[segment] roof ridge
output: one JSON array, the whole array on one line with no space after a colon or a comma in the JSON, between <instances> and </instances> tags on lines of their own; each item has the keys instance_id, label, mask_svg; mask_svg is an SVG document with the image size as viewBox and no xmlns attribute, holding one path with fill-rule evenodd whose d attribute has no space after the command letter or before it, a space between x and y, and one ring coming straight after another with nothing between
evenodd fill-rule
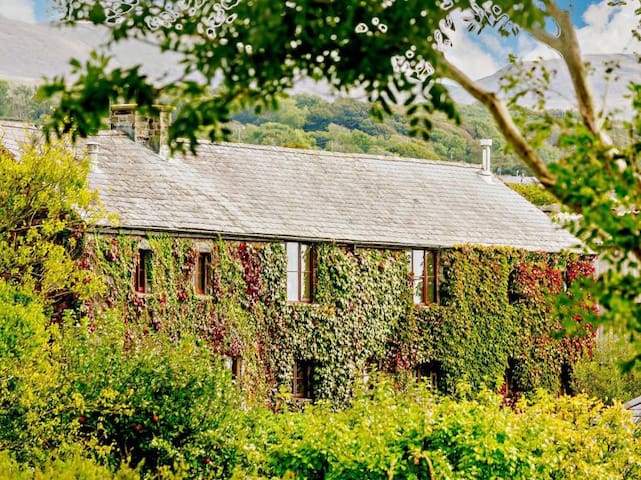
<instances>
[{"instance_id":1,"label":"roof ridge","mask_svg":"<svg viewBox=\"0 0 641 480\"><path fill-rule=\"evenodd\" d=\"M440 165L453 167L479 169L481 164L476 164L464 162L453 162L441 160L423 159L412 157L406 157L391 155L379 155L364 153L355 153L328 151L326 150L302 149L288 147L265 145L250 144L234 142L212 142L205 140L200 140L198 144L205 145L249 149L265 151L280 151L290 153L309 155L318 155L328 157L337 157L356 158L368 160L428 164Z\"/></svg>"},{"instance_id":2,"label":"roof ridge","mask_svg":"<svg viewBox=\"0 0 641 480\"><path fill-rule=\"evenodd\" d=\"M0 119L0 124L3 128L26 129L34 131L40 132L40 129L33 124L28 123L17 120Z\"/></svg>"}]
</instances>

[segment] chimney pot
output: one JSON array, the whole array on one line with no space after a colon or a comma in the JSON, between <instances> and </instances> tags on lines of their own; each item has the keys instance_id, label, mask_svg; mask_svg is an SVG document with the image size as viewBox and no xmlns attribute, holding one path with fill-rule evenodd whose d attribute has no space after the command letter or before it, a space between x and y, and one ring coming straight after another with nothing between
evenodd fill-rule
<instances>
[{"instance_id":1,"label":"chimney pot","mask_svg":"<svg viewBox=\"0 0 641 480\"><path fill-rule=\"evenodd\" d=\"M92 163L95 163L98 159L98 152L99 144L95 142L86 142L86 151Z\"/></svg>"},{"instance_id":2,"label":"chimney pot","mask_svg":"<svg viewBox=\"0 0 641 480\"><path fill-rule=\"evenodd\" d=\"M492 139L481 139L479 142L482 148L482 166L481 175L491 175L491 153Z\"/></svg>"}]
</instances>

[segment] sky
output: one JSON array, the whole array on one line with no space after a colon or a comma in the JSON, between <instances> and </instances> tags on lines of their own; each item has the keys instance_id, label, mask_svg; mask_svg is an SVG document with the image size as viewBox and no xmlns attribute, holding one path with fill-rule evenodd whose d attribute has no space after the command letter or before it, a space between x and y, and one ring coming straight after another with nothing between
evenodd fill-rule
<instances>
[{"instance_id":1,"label":"sky","mask_svg":"<svg viewBox=\"0 0 641 480\"><path fill-rule=\"evenodd\" d=\"M584 54L632 53L641 50L641 45L633 39L630 32L638 20L633 11L641 5L641 0L632 0L617 2L610 0L558 0L561 6L571 9L573 21L578 28L578 36ZM553 51L540 45L525 33L520 33L509 41L487 29L480 36L466 32L464 28L458 28L453 35L453 47L446 52L449 59L462 68L473 78L479 78L493 73L503 66L509 52L528 61L539 57L550 58L557 56ZM48 21L50 13L51 0L0 0L0 15L6 17L31 23ZM612 8L608 3L620 3L625 4Z\"/></svg>"}]
</instances>

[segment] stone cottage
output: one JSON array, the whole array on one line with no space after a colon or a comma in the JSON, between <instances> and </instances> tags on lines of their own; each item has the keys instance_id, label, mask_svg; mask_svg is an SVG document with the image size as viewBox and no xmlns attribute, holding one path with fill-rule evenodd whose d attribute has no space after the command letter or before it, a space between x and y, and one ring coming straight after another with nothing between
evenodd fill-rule
<instances>
[{"instance_id":1,"label":"stone cottage","mask_svg":"<svg viewBox=\"0 0 641 480\"><path fill-rule=\"evenodd\" d=\"M349 399L355 384L377 369L393 372L404 382L416 378L449 392L461 381L508 390L525 390L537 387L560 388L563 372L575 353L553 335L558 325L552 311L553 296L562 295L568 282L567 267L586 260L573 252L578 241L490 173L488 148L482 165L225 143L200 142L197 155L169 155L164 145L167 115L155 120L141 117L130 104L112 107L112 130L99 133L83 144L92 161L89 185L98 191L106 211L117 215L92 226L86 242L88 259L107 279L107 293L85 309L89 316L107 308L118 311L128 325L167 331L173 336L189 331L210 344L215 353L222 356L247 394L274 398L287 391L295 398ZM0 121L3 145L15 152L28 133L23 125Z\"/></svg>"}]
</instances>

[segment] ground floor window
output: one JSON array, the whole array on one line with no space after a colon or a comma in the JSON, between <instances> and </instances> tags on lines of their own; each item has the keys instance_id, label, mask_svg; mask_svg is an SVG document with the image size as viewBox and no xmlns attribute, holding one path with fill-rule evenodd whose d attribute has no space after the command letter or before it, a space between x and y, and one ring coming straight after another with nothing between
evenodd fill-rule
<instances>
[{"instance_id":1,"label":"ground floor window","mask_svg":"<svg viewBox=\"0 0 641 480\"><path fill-rule=\"evenodd\" d=\"M421 382L428 382L429 386L434 389L438 389L438 384L439 380L442 375L440 362L436 361L431 361L418 365L415 370L415 374L417 381Z\"/></svg>"},{"instance_id":2,"label":"ground floor window","mask_svg":"<svg viewBox=\"0 0 641 480\"><path fill-rule=\"evenodd\" d=\"M302 361L298 360L294 362L292 394L294 398L298 398L309 399L313 398L312 384L314 367L312 362L308 361Z\"/></svg>"},{"instance_id":3,"label":"ground floor window","mask_svg":"<svg viewBox=\"0 0 641 480\"><path fill-rule=\"evenodd\" d=\"M147 293L151 292L151 267L152 251L144 249L139 249L135 265L134 282L134 290L139 293Z\"/></svg>"}]
</instances>

